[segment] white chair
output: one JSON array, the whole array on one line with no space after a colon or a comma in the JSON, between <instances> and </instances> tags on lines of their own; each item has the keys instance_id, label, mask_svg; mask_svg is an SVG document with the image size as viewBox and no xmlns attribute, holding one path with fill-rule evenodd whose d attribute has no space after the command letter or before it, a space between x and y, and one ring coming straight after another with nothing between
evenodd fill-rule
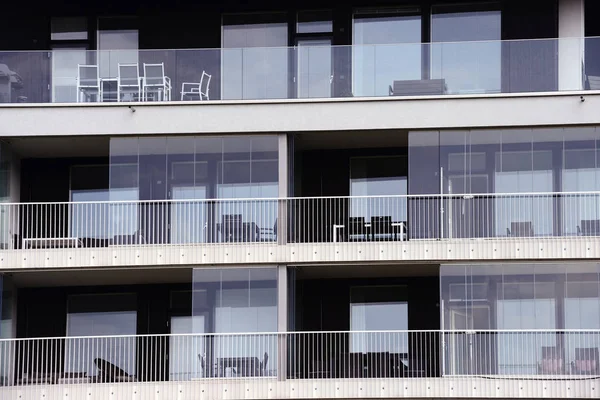
<instances>
[{"instance_id":1,"label":"white chair","mask_svg":"<svg viewBox=\"0 0 600 400\"><path fill-rule=\"evenodd\" d=\"M102 99L102 92L99 74L99 69L97 65L84 65L78 64L77 89L77 102L90 102L95 97L95 102L100 102Z\"/></svg>"},{"instance_id":2,"label":"white chair","mask_svg":"<svg viewBox=\"0 0 600 400\"><path fill-rule=\"evenodd\" d=\"M148 64L144 63L143 92L143 100L148 102L148 94L156 94L155 99L159 101L170 101L171 86L169 77L165 76L163 63L155 64Z\"/></svg>"},{"instance_id":3,"label":"white chair","mask_svg":"<svg viewBox=\"0 0 600 400\"><path fill-rule=\"evenodd\" d=\"M118 97L117 101L122 102L125 95L131 95L132 101L136 100L135 96L137 95L137 101L141 100L141 87L139 73L139 67L137 63L129 64L123 64L119 63L118 68L117 87Z\"/></svg>"},{"instance_id":4,"label":"white chair","mask_svg":"<svg viewBox=\"0 0 600 400\"><path fill-rule=\"evenodd\" d=\"M200 101L205 100L209 100L209 92L211 76L204 71L203 70L201 78L199 83L193 82L186 82L182 83L181 96L181 101L185 100L185 97L198 97Z\"/></svg>"}]
</instances>

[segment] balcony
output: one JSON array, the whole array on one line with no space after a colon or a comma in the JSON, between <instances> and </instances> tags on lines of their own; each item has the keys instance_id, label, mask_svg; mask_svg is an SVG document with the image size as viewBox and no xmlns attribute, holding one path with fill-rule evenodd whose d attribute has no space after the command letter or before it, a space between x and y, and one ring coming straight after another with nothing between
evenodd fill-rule
<instances>
[{"instance_id":1,"label":"balcony","mask_svg":"<svg viewBox=\"0 0 600 400\"><path fill-rule=\"evenodd\" d=\"M584 48L593 48L600 38L580 38L381 45L203 49L189 50L143 50L107 51L63 50L28 52L0 52L0 103L81 103L90 104L122 102L180 102L216 100L269 100L464 95L600 90L600 56L587 53L584 61Z\"/></svg>"},{"instance_id":2,"label":"balcony","mask_svg":"<svg viewBox=\"0 0 600 400\"><path fill-rule=\"evenodd\" d=\"M382 196L378 197L327 197L270 199L130 201L112 202L2 204L0 267L8 269L16 268L110 266L263 263L294 263L303 264L330 262L482 260L497 259L587 259L600 257L600 192Z\"/></svg>"},{"instance_id":3,"label":"balcony","mask_svg":"<svg viewBox=\"0 0 600 400\"><path fill-rule=\"evenodd\" d=\"M1 339L0 346L1 395L3 399L31 399L136 398L174 399L223 398L229 399L288 398L363 398L378 397L471 398L546 397L595 398L600 375L599 364L600 330L479 331L310 332L78 337L27 339Z\"/></svg>"}]
</instances>

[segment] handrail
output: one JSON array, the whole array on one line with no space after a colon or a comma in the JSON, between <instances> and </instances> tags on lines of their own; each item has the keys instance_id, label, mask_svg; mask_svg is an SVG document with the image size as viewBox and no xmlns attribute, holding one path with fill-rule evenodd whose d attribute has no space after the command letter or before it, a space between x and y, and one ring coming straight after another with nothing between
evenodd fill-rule
<instances>
[{"instance_id":1,"label":"handrail","mask_svg":"<svg viewBox=\"0 0 600 400\"><path fill-rule=\"evenodd\" d=\"M6 202L0 203L0 207L4 206L27 205L65 205L88 204L113 204L168 203L190 203L194 202L203 203L240 202L260 201L267 202L285 201L308 200L347 199L396 199L451 198L464 198L469 195L469 199L475 198L506 197L512 197L543 196L547 197L562 196L573 196L600 195L600 191L581 191L579 192L525 192L503 193L483 193L429 194L386 195L341 196L319 196L297 197L231 198L191 199L173 199L151 200L110 200L74 202Z\"/></svg>"}]
</instances>

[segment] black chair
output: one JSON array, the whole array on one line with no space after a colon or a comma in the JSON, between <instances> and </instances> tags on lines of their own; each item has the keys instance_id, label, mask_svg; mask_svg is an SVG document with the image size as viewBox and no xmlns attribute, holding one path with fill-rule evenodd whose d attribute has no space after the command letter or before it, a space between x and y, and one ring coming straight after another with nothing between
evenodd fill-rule
<instances>
[{"instance_id":1,"label":"black chair","mask_svg":"<svg viewBox=\"0 0 600 400\"><path fill-rule=\"evenodd\" d=\"M221 230L222 228L222 242L238 242L243 240L243 229L242 214L226 214L222 216Z\"/></svg>"},{"instance_id":2,"label":"black chair","mask_svg":"<svg viewBox=\"0 0 600 400\"><path fill-rule=\"evenodd\" d=\"M365 217L349 217L348 224L348 240L366 240L367 231L365 225Z\"/></svg>"},{"instance_id":3,"label":"black chair","mask_svg":"<svg viewBox=\"0 0 600 400\"><path fill-rule=\"evenodd\" d=\"M600 220L581 220L580 224L577 228L578 234L580 236L596 236L600 235Z\"/></svg>"},{"instance_id":4,"label":"black chair","mask_svg":"<svg viewBox=\"0 0 600 400\"><path fill-rule=\"evenodd\" d=\"M100 358L94 359L94 363L99 370L98 378L99 382L134 382L135 378L127 373L122 369L115 365L105 360Z\"/></svg>"},{"instance_id":5,"label":"black chair","mask_svg":"<svg viewBox=\"0 0 600 400\"><path fill-rule=\"evenodd\" d=\"M512 237L534 237L534 233L533 226L532 222L528 221L526 222L511 222L511 227L509 230L507 227L507 236Z\"/></svg>"},{"instance_id":6,"label":"black chair","mask_svg":"<svg viewBox=\"0 0 600 400\"><path fill-rule=\"evenodd\" d=\"M371 219L371 234L372 240L376 240L376 236L382 236L382 240L389 240L393 237L392 220L391 216L372 216Z\"/></svg>"}]
</instances>

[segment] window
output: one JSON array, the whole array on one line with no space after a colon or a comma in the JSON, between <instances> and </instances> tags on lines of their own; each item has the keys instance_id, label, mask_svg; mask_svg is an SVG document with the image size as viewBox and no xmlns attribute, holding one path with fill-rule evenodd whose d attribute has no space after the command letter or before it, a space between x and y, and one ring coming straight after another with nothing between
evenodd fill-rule
<instances>
[{"instance_id":1,"label":"window","mask_svg":"<svg viewBox=\"0 0 600 400\"><path fill-rule=\"evenodd\" d=\"M285 13L275 14L248 14L224 15L222 29L222 53L223 99L264 99L287 98L289 85L288 72L288 40L287 17Z\"/></svg>"},{"instance_id":2,"label":"window","mask_svg":"<svg viewBox=\"0 0 600 400\"><path fill-rule=\"evenodd\" d=\"M407 202L405 197L398 196L407 194L407 158L403 156L381 156L379 157L356 157L350 159L350 195L354 197L350 203L352 217L364 217L367 222L374 216L379 216L379 208L391 213L392 221L406 221L407 215ZM378 199L368 199L363 196L384 196Z\"/></svg>"},{"instance_id":3,"label":"window","mask_svg":"<svg viewBox=\"0 0 600 400\"><path fill-rule=\"evenodd\" d=\"M80 204L72 204L70 211L70 237L85 238L107 238L109 233L106 222L109 217L110 207L108 203L100 203L110 201L109 184L109 169L108 165L76 165L71 167L70 182L70 200Z\"/></svg>"},{"instance_id":4,"label":"window","mask_svg":"<svg viewBox=\"0 0 600 400\"><path fill-rule=\"evenodd\" d=\"M65 342L65 372L85 372L89 376L96 375L97 368L94 364L94 359L100 359L111 363L122 369L131 376L136 374L136 354L135 337L137 326L137 309L136 298L134 294L86 294L86 295L70 295L67 303L67 337L72 337ZM115 336L104 339L100 336ZM95 337L86 339L87 335Z\"/></svg>"},{"instance_id":5,"label":"window","mask_svg":"<svg viewBox=\"0 0 600 400\"><path fill-rule=\"evenodd\" d=\"M508 229L512 229L514 223L531 223L533 235L549 235L553 233L553 216L552 197L528 196L519 196L518 193L552 193L554 184L553 180L552 151L532 151L531 144L525 144L530 150L518 151L504 151L496 154L495 188L497 193L507 193L516 195L497 198L495 202L497 236L501 236Z\"/></svg>"},{"instance_id":6,"label":"window","mask_svg":"<svg viewBox=\"0 0 600 400\"><path fill-rule=\"evenodd\" d=\"M408 313L407 290L406 286L373 286L371 287L352 287L350 293L350 330L352 331L350 348L352 352L381 352L408 353L408 333L399 331L408 331ZM371 335L367 331L396 331L388 334Z\"/></svg>"},{"instance_id":7,"label":"window","mask_svg":"<svg viewBox=\"0 0 600 400\"><path fill-rule=\"evenodd\" d=\"M266 353L269 360L277 360L277 336L272 334L253 334L251 333L277 332L277 268L198 268L193 270L193 286L192 315L196 322L192 324L195 333L221 333L226 335L215 335L210 343L211 347L208 356L214 358L206 360L206 365L219 364L220 359L231 357L250 357L262 362ZM267 375L276 374L276 362L272 361L264 370ZM207 319L213 325L200 328L196 323L204 324Z\"/></svg>"},{"instance_id":8,"label":"window","mask_svg":"<svg viewBox=\"0 0 600 400\"><path fill-rule=\"evenodd\" d=\"M116 78L118 75L118 63L138 63L139 34L137 27L137 19L128 17L102 17L98 19L98 40L97 47L99 51L98 56L99 73L101 78Z\"/></svg>"},{"instance_id":9,"label":"window","mask_svg":"<svg viewBox=\"0 0 600 400\"><path fill-rule=\"evenodd\" d=\"M51 20L51 41L52 55L51 59L52 65L52 101L64 103L76 102L78 94L77 89L78 65L85 65L89 63L90 54L87 51L89 47L87 18L83 17L53 17Z\"/></svg>"},{"instance_id":10,"label":"window","mask_svg":"<svg viewBox=\"0 0 600 400\"><path fill-rule=\"evenodd\" d=\"M421 40L421 16L418 8L408 9L387 9L359 10L354 14L353 31L353 92L355 97L368 96L387 96L389 92L389 87L396 80L414 80L421 79Z\"/></svg>"},{"instance_id":11,"label":"window","mask_svg":"<svg viewBox=\"0 0 600 400\"><path fill-rule=\"evenodd\" d=\"M501 91L501 14L499 5L493 3L479 4L433 6L431 20L431 77L435 79L444 79L448 93L496 93Z\"/></svg>"}]
</instances>

